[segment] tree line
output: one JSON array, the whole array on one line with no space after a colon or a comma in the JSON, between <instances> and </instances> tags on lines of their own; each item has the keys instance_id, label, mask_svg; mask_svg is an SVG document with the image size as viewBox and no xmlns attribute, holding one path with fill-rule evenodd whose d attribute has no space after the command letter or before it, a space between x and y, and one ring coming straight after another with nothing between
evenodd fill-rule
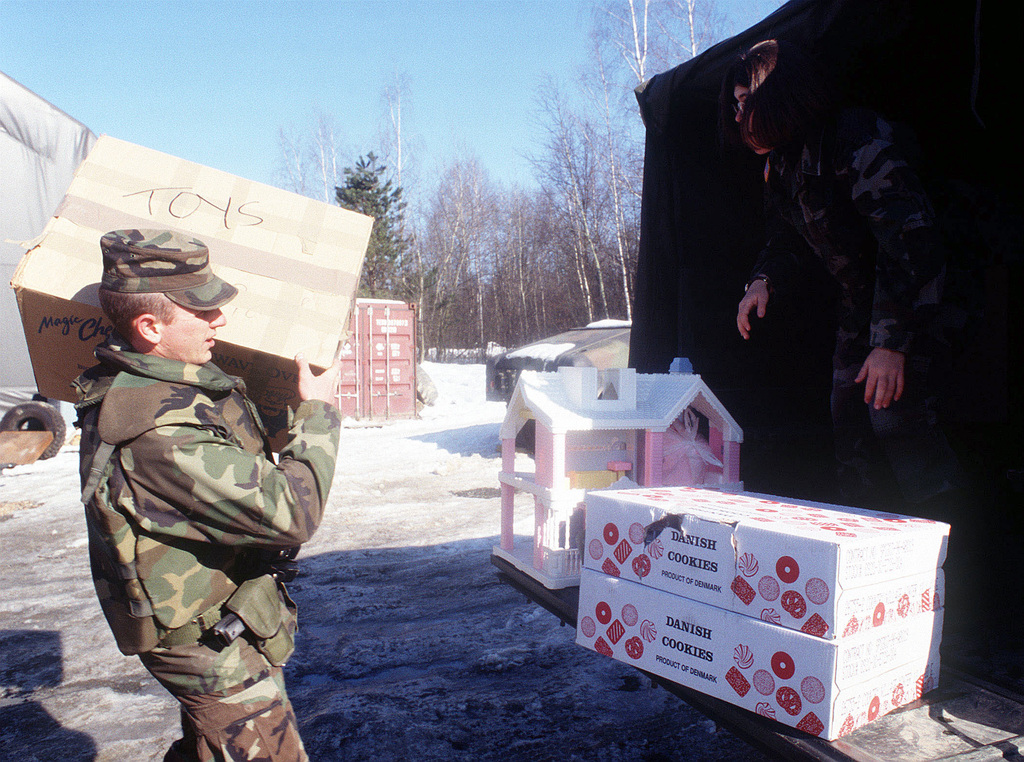
<instances>
[{"instance_id":1,"label":"tree line","mask_svg":"<svg viewBox=\"0 0 1024 762\"><path fill-rule=\"evenodd\" d=\"M376 220L361 274L358 296L397 299L417 304L421 348L432 348L441 359L448 352L474 350L482 358L489 347L514 347L574 327L609 318L631 319L639 227L644 135L632 90L652 75L686 60L721 37L724 22L711 0L607 0L594 4L590 55L579 78L568 86L549 80L537 94L537 114L545 137L530 160L535 182L530 188L504 186L492 181L474 155L452 159L430 188L416 182L402 121L404 104L411 98L408 78L398 76L385 90L379 144L340 170L338 136L329 116L321 114L310 133L297 136L280 131L282 187L373 216Z\"/></svg>"}]
</instances>

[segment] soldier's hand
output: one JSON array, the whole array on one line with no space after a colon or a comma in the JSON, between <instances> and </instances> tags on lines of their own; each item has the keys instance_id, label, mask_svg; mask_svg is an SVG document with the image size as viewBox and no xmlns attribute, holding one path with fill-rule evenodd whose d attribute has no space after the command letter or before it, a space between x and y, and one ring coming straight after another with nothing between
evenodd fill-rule
<instances>
[{"instance_id":1,"label":"soldier's hand","mask_svg":"<svg viewBox=\"0 0 1024 762\"><path fill-rule=\"evenodd\" d=\"M874 348L862 366L854 383L865 383L865 403L877 409L887 408L891 403L900 399L904 389L904 375L905 357L903 353L883 348Z\"/></svg>"},{"instance_id":2,"label":"soldier's hand","mask_svg":"<svg viewBox=\"0 0 1024 762\"><path fill-rule=\"evenodd\" d=\"M739 332L744 339L749 339L751 330L750 313L756 308L757 318L764 318L770 294L767 282L762 277L751 282L744 296L738 305L737 324Z\"/></svg>"},{"instance_id":3,"label":"soldier's hand","mask_svg":"<svg viewBox=\"0 0 1024 762\"><path fill-rule=\"evenodd\" d=\"M301 400L319 400L335 406L338 404L337 398L341 367L341 360L337 358L332 365L319 375L315 375L303 355L299 354L295 358L298 368L298 391Z\"/></svg>"}]
</instances>

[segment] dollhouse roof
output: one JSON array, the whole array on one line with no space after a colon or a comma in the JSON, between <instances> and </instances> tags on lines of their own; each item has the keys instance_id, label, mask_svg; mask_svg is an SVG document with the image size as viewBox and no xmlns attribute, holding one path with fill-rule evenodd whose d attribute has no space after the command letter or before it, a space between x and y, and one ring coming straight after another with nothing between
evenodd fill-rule
<instances>
[{"instance_id":1,"label":"dollhouse roof","mask_svg":"<svg viewBox=\"0 0 1024 762\"><path fill-rule=\"evenodd\" d=\"M688 406L708 418L712 425L720 429L726 441L742 442L742 429L697 374L637 374L634 369L617 369L601 371L591 367L562 367L556 372L525 371L521 373L500 432L502 438L514 437L526 419L533 417L555 432L590 430L619 430L623 429L665 431Z\"/></svg>"}]
</instances>

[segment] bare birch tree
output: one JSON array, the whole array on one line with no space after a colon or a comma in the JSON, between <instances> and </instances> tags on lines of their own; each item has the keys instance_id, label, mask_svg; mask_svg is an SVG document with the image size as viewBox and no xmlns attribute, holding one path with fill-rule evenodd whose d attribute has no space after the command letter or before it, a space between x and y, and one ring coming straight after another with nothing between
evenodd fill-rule
<instances>
[{"instance_id":1,"label":"bare birch tree","mask_svg":"<svg viewBox=\"0 0 1024 762\"><path fill-rule=\"evenodd\" d=\"M313 117L313 126L306 131L279 129L278 138L281 155L277 176L280 187L302 195L329 203L333 202L335 189L340 179L340 167L343 162L340 131L334 117L322 111L316 110Z\"/></svg>"},{"instance_id":2,"label":"bare birch tree","mask_svg":"<svg viewBox=\"0 0 1024 762\"><path fill-rule=\"evenodd\" d=\"M304 196L308 195L307 180L308 173L305 152L305 141L304 137L282 127L278 132L278 141L281 154L279 167L277 171L278 183L282 188Z\"/></svg>"},{"instance_id":3,"label":"bare birch tree","mask_svg":"<svg viewBox=\"0 0 1024 762\"><path fill-rule=\"evenodd\" d=\"M411 87L409 76L404 72L396 72L385 87L382 94L383 112L379 134L379 143L382 156L388 165L393 168L397 185L407 189L411 183L407 183L406 170L410 159L407 149L408 137L403 120L408 103Z\"/></svg>"},{"instance_id":4,"label":"bare birch tree","mask_svg":"<svg viewBox=\"0 0 1024 762\"><path fill-rule=\"evenodd\" d=\"M405 228L401 231L409 239L409 246L400 265L405 285L405 297L415 302L417 306L418 334L423 335L425 328L424 300L428 291L431 271L424 258L424 248L418 234L420 219L417 186L412 172L408 171L411 160L407 149L408 137L404 119L411 89L410 79L407 72L396 72L385 86L382 94L383 112L379 130L379 143L385 162L392 168L396 185L403 190L404 196L409 205Z\"/></svg>"},{"instance_id":5,"label":"bare birch tree","mask_svg":"<svg viewBox=\"0 0 1024 762\"><path fill-rule=\"evenodd\" d=\"M595 36L605 39L616 49L621 60L632 73L636 83L643 82L647 77L647 61L649 45L649 27L651 0L609 0L597 6L595 24Z\"/></svg>"},{"instance_id":6,"label":"bare birch tree","mask_svg":"<svg viewBox=\"0 0 1024 762\"><path fill-rule=\"evenodd\" d=\"M316 124L313 132L311 145L313 164L317 182L318 194L325 203L331 203L335 195L335 189L339 183L339 162L338 129L334 117L319 110L316 116Z\"/></svg>"},{"instance_id":7,"label":"bare birch tree","mask_svg":"<svg viewBox=\"0 0 1024 762\"><path fill-rule=\"evenodd\" d=\"M642 162L637 160L642 151L642 136L636 125L623 124L616 116L619 112L613 105L620 95L612 81L599 42L595 42L594 60L596 80L593 99L599 110L601 129L599 152L603 169L604 185L609 196L610 222L614 244L614 260L618 268L626 319L632 319L632 301L631 274L634 266L633 255L638 229L626 222L636 218L636 212L626 207L639 205L641 177L639 173L630 175L625 169L642 166Z\"/></svg>"},{"instance_id":8,"label":"bare birch tree","mask_svg":"<svg viewBox=\"0 0 1024 762\"><path fill-rule=\"evenodd\" d=\"M470 320L475 329L471 334L463 330L459 334L482 350L486 344L487 306L485 302L486 287L489 283L489 270L486 244L489 221L494 216L492 192L483 170L475 158L456 160L443 174L429 213L426 243L430 266L437 274L431 301L431 327L439 346L445 346L451 332L460 322L463 329ZM463 294L471 294L469 303L458 298Z\"/></svg>"},{"instance_id":9,"label":"bare birch tree","mask_svg":"<svg viewBox=\"0 0 1024 762\"><path fill-rule=\"evenodd\" d=\"M657 22L660 39L658 45L660 56L667 65L671 66L694 57L723 37L727 24L725 16L712 0L663 0Z\"/></svg>"},{"instance_id":10,"label":"bare birch tree","mask_svg":"<svg viewBox=\"0 0 1024 762\"><path fill-rule=\"evenodd\" d=\"M571 247L580 292L584 297L588 323L597 316L608 317L608 302L601 248L599 218L600 204L592 126L567 107L558 88L550 86L540 96L541 107L545 116L547 136L544 155L533 160L546 193L558 197L555 207L562 209L572 236ZM592 273L594 284L590 283Z\"/></svg>"},{"instance_id":11,"label":"bare birch tree","mask_svg":"<svg viewBox=\"0 0 1024 762\"><path fill-rule=\"evenodd\" d=\"M601 223L610 227L609 239L614 242L613 259L619 276L626 317L632 317L632 281L638 242L644 139L633 90L655 72L668 68L696 55L719 34L724 22L713 0L605 0L595 6L592 38L594 47L591 64L582 77L583 91L589 94L595 132L600 134L601 142L597 152L602 170L602 187L607 196L607 210Z\"/></svg>"}]
</instances>

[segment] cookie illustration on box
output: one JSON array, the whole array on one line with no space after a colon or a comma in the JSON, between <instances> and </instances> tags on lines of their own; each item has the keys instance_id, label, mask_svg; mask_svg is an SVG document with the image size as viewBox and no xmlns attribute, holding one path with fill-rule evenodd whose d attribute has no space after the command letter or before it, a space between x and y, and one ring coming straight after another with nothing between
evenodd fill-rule
<instances>
[{"instance_id":1,"label":"cookie illustration on box","mask_svg":"<svg viewBox=\"0 0 1024 762\"><path fill-rule=\"evenodd\" d=\"M809 632L800 632L652 589L638 583L585 569L581 580L577 642L590 649L812 735L833 739L904 704L935 685L932 675L938 673L938 643L932 638L936 622L930 617L910 617L898 625L889 624L888 606L880 626L872 626L873 608L860 627L855 642L821 639L820 632L828 624L813 611L802 593L788 588L787 606L802 599L809 610L802 617ZM797 582L807 583L802 574Z\"/></svg>"}]
</instances>

